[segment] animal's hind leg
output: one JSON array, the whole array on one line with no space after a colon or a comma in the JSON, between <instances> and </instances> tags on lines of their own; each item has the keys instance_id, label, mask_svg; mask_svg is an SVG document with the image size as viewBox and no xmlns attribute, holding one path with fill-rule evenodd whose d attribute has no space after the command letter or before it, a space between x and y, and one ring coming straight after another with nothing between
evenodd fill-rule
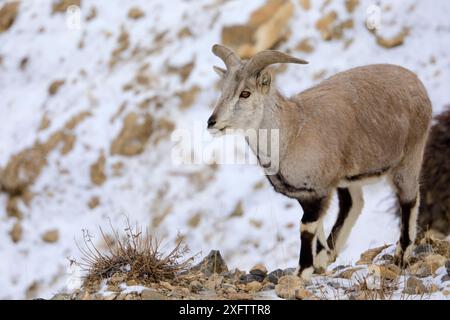
<instances>
[{"instance_id":1,"label":"animal's hind leg","mask_svg":"<svg viewBox=\"0 0 450 320\"><path fill-rule=\"evenodd\" d=\"M419 181L420 163L413 166L404 166L393 169L391 176L392 182L396 192L396 196L398 201L401 213L401 223L400 238L396 250L396 261L401 265L405 265L413 250L416 237L417 229L418 208L420 203L419 186Z\"/></svg>"},{"instance_id":2,"label":"animal's hind leg","mask_svg":"<svg viewBox=\"0 0 450 320\"><path fill-rule=\"evenodd\" d=\"M358 185L354 185L347 188L338 188L337 191L339 202L339 211L337 219L327 240L327 243L330 250L328 261L328 263L334 262L337 256L344 246L356 221L362 210L364 204L362 187Z\"/></svg>"}]
</instances>

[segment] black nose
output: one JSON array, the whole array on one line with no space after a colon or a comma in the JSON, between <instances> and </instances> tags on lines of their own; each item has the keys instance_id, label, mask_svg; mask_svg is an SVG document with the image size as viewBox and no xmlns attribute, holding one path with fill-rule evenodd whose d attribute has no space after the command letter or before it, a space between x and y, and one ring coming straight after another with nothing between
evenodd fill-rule
<instances>
[{"instance_id":1,"label":"black nose","mask_svg":"<svg viewBox=\"0 0 450 320\"><path fill-rule=\"evenodd\" d=\"M213 127L216 123L216 117L217 116L213 115L208 119L207 123L208 127L209 128Z\"/></svg>"}]
</instances>

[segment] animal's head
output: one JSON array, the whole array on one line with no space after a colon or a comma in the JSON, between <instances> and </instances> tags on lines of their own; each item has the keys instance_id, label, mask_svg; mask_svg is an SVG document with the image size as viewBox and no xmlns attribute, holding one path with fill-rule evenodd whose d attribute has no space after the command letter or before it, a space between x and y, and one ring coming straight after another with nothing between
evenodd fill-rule
<instances>
[{"instance_id":1,"label":"animal's head","mask_svg":"<svg viewBox=\"0 0 450 320\"><path fill-rule=\"evenodd\" d=\"M212 48L212 52L217 56L222 59L226 66L226 70L214 65L214 69L221 78L221 95L216 104L213 112L211 116L208 120L208 129L212 135L218 135L225 132L226 129L257 129L263 117L264 109L264 101L271 98L273 94L272 86L273 80L273 76L268 66L277 63L290 63L305 64L309 62L293 57L278 51L270 50L261 51L248 60L241 60L236 53L227 47L216 44Z\"/></svg>"}]
</instances>

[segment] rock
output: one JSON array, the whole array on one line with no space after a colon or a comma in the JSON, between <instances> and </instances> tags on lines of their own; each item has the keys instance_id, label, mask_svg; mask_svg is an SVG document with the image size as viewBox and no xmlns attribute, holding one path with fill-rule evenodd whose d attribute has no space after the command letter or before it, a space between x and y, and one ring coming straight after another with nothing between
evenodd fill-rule
<instances>
[{"instance_id":1,"label":"rock","mask_svg":"<svg viewBox=\"0 0 450 320\"><path fill-rule=\"evenodd\" d=\"M362 267L359 267L355 268L350 268L343 271L336 276L334 277L346 279L351 279L354 273L358 271L363 269Z\"/></svg>"},{"instance_id":2,"label":"rock","mask_svg":"<svg viewBox=\"0 0 450 320\"><path fill-rule=\"evenodd\" d=\"M448 274L446 275L444 275L441 279L442 282L450 281L450 275Z\"/></svg>"},{"instance_id":3,"label":"rock","mask_svg":"<svg viewBox=\"0 0 450 320\"><path fill-rule=\"evenodd\" d=\"M114 155L132 156L137 155L143 152L147 142L152 132L152 125L153 119L148 113L142 117L138 116L135 112L130 112L125 118L123 122L123 126L118 136L112 141L110 149L111 154Z\"/></svg>"},{"instance_id":4,"label":"rock","mask_svg":"<svg viewBox=\"0 0 450 320\"><path fill-rule=\"evenodd\" d=\"M52 3L52 14L59 13L65 13L68 8L73 5L80 7L81 3L80 5L81 0L59 0Z\"/></svg>"},{"instance_id":5,"label":"rock","mask_svg":"<svg viewBox=\"0 0 450 320\"><path fill-rule=\"evenodd\" d=\"M275 284L271 282L266 283L264 284L262 289L261 290L261 291L265 291L274 290L275 288Z\"/></svg>"},{"instance_id":6,"label":"rock","mask_svg":"<svg viewBox=\"0 0 450 320\"><path fill-rule=\"evenodd\" d=\"M346 8L349 13L352 13L359 4L359 0L346 0L345 3Z\"/></svg>"},{"instance_id":7,"label":"rock","mask_svg":"<svg viewBox=\"0 0 450 320\"><path fill-rule=\"evenodd\" d=\"M239 279L239 282L244 284L255 281L261 282L264 280L264 276L251 274L243 274L245 275L241 275Z\"/></svg>"},{"instance_id":8,"label":"rock","mask_svg":"<svg viewBox=\"0 0 450 320\"><path fill-rule=\"evenodd\" d=\"M368 250L361 254L360 259L356 262L356 266L357 265L371 264L376 256L382 252L385 249L391 245L385 245L383 246L371 249Z\"/></svg>"},{"instance_id":9,"label":"rock","mask_svg":"<svg viewBox=\"0 0 450 320\"><path fill-rule=\"evenodd\" d=\"M392 270L385 266L372 264L368 267L368 271L369 273L378 277L385 280L395 280L398 276L398 274Z\"/></svg>"},{"instance_id":10,"label":"rock","mask_svg":"<svg viewBox=\"0 0 450 320\"><path fill-rule=\"evenodd\" d=\"M196 293L202 290L203 288L202 284L197 280L192 281L189 285L189 290L194 293Z\"/></svg>"},{"instance_id":11,"label":"rock","mask_svg":"<svg viewBox=\"0 0 450 320\"><path fill-rule=\"evenodd\" d=\"M247 283L245 289L248 292L257 292L261 290L262 288L262 284L260 282L256 281L252 281L252 282Z\"/></svg>"},{"instance_id":12,"label":"rock","mask_svg":"<svg viewBox=\"0 0 450 320\"><path fill-rule=\"evenodd\" d=\"M277 295L281 298L286 299L295 299L297 290L301 289L303 287L304 283L299 277L291 275L287 275L280 278L277 285L275 287L275 291Z\"/></svg>"},{"instance_id":13,"label":"rock","mask_svg":"<svg viewBox=\"0 0 450 320\"><path fill-rule=\"evenodd\" d=\"M269 273L267 277L268 281L269 281L274 284L278 284L278 280L284 275L285 275L282 269L277 269Z\"/></svg>"},{"instance_id":14,"label":"rock","mask_svg":"<svg viewBox=\"0 0 450 320\"><path fill-rule=\"evenodd\" d=\"M49 300L71 300L71 295L66 293L59 293L55 295Z\"/></svg>"},{"instance_id":15,"label":"rock","mask_svg":"<svg viewBox=\"0 0 450 320\"><path fill-rule=\"evenodd\" d=\"M10 232L10 236L12 241L15 243L19 242L22 238L23 230L21 225L20 222L16 222Z\"/></svg>"},{"instance_id":16,"label":"rock","mask_svg":"<svg viewBox=\"0 0 450 320\"><path fill-rule=\"evenodd\" d=\"M380 259L390 263L393 263L395 261L395 257L393 255L387 254L383 254L380 258Z\"/></svg>"},{"instance_id":17,"label":"rock","mask_svg":"<svg viewBox=\"0 0 450 320\"><path fill-rule=\"evenodd\" d=\"M132 7L128 12L128 18L136 20L144 17L145 15L145 14L140 8L136 7Z\"/></svg>"},{"instance_id":18,"label":"rock","mask_svg":"<svg viewBox=\"0 0 450 320\"><path fill-rule=\"evenodd\" d=\"M306 11L310 9L311 7L311 5L310 0L301 0L299 1L302 8Z\"/></svg>"},{"instance_id":19,"label":"rock","mask_svg":"<svg viewBox=\"0 0 450 320\"><path fill-rule=\"evenodd\" d=\"M2 172L1 181L2 188L7 192L11 194L20 194L24 192L26 188L34 182L39 175L41 170L46 163L46 154L39 144L35 146L25 149L17 154L12 156Z\"/></svg>"},{"instance_id":20,"label":"rock","mask_svg":"<svg viewBox=\"0 0 450 320\"><path fill-rule=\"evenodd\" d=\"M126 282L127 287L128 286L137 286L138 284L138 282L136 280L132 279L128 280ZM124 278L123 280L125 280Z\"/></svg>"},{"instance_id":21,"label":"rock","mask_svg":"<svg viewBox=\"0 0 450 320\"><path fill-rule=\"evenodd\" d=\"M426 243L424 244L420 244L417 246L415 248L413 253L417 258L422 259L429 255L433 253L433 248L431 244Z\"/></svg>"},{"instance_id":22,"label":"rock","mask_svg":"<svg viewBox=\"0 0 450 320\"><path fill-rule=\"evenodd\" d=\"M107 301L114 300L115 300L118 295L117 293L112 293L103 297L103 300L109 300Z\"/></svg>"},{"instance_id":23,"label":"rock","mask_svg":"<svg viewBox=\"0 0 450 320\"><path fill-rule=\"evenodd\" d=\"M301 288L297 290L296 290L295 294L295 298L299 300L303 300L308 299L313 297L313 294L308 290Z\"/></svg>"},{"instance_id":24,"label":"rock","mask_svg":"<svg viewBox=\"0 0 450 320\"><path fill-rule=\"evenodd\" d=\"M144 289L140 294L140 296L142 300L168 300L168 297L165 295L153 289ZM126 297L125 298L126 300Z\"/></svg>"},{"instance_id":25,"label":"rock","mask_svg":"<svg viewBox=\"0 0 450 320\"><path fill-rule=\"evenodd\" d=\"M159 283L163 288L168 290L170 291L174 290L174 287L169 283L165 281L160 281Z\"/></svg>"},{"instance_id":26,"label":"rock","mask_svg":"<svg viewBox=\"0 0 450 320\"><path fill-rule=\"evenodd\" d=\"M48 92L50 96L56 95L60 88L60 87L64 85L65 84L65 80L63 79L59 80L56 80L51 83L48 89Z\"/></svg>"},{"instance_id":27,"label":"rock","mask_svg":"<svg viewBox=\"0 0 450 320\"><path fill-rule=\"evenodd\" d=\"M216 289L220 287L223 281L224 277L217 274L213 274L212 276L208 278L208 280L204 283L204 287L209 290L215 291Z\"/></svg>"},{"instance_id":28,"label":"rock","mask_svg":"<svg viewBox=\"0 0 450 320\"><path fill-rule=\"evenodd\" d=\"M406 294L414 295L415 294L423 294L428 292L427 288L425 286L422 281L415 277L409 277L406 283L406 284L405 288L403 292Z\"/></svg>"},{"instance_id":29,"label":"rock","mask_svg":"<svg viewBox=\"0 0 450 320\"><path fill-rule=\"evenodd\" d=\"M192 105L195 101L197 98L198 94L200 91L200 87L194 84L191 88L184 91L180 91L176 92L176 96L180 98L180 103L179 107L184 110L187 109L192 106Z\"/></svg>"},{"instance_id":30,"label":"rock","mask_svg":"<svg viewBox=\"0 0 450 320\"><path fill-rule=\"evenodd\" d=\"M208 276L215 273L219 274L223 272L227 272L228 268L224 260L221 255L220 251L216 250L211 250L209 254L198 264L192 268L191 267L191 271L200 271L204 273L204 274Z\"/></svg>"},{"instance_id":31,"label":"rock","mask_svg":"<svg viewBox=\"0 0 450 320\"><path fill-rule=\"evenodd\" d=\"M92 196L88 202L88 204L87 204L90 209L94 209L100 204L100 200L98 196Z\"/></svg>"},{"instance_id":32,"label":"rock","mask_svg":"<svg viewBox=\"0 0 450 320\"><path fill-rule=\"evenodd\" d=\"M91 165L90 170L90 174L91 182L95 185L100 186L106 181L105 166L106 159L105 158L103 151L101 151L99 156L97 160Z\"/></svg>"},{"instance_id":33,"label":"rock","mask_svg":"<svg viewBox=\"0 0 450 320\"><path fill-rule=\"evenodd\" d=\"M391 38L385 38L378 35L376 36L377 44L383 47L388 49L393 48L399 46L403 44L404 40L409 33L409 28L404 27L396 36L395 36Z\"/></svg>"},{"instance_id":34,"label":"rock","mask_svg":"<svg viewBox=\"0 0 450 320\"><path fill-rule=\"evenodd\" d=\"M18 13L19 3L19 1L15 2L6 2L0 9L0 33L4 32L10 28L13 24L15 20Z\"/></svg>"},{"instance_id":35,"label":"rock","mask_svg":"<svg viewBox=\"0 0 450 320\"><path fill-rule=\"evenodd\" d=\"M7 202L6 209L8 217L14 217L20 220L23 218L23 214L21 210L19 208L19 203L21 200L21 198L17 196L9 196Z\"/></svg>"},{"instance_id":36,"label":"rock","mask_svg":"<svg viewBox=\"0 0 450 320\"><path fill-rule=\"evenodd\" d=\"M445 267L448 275L450 275L450 259L445 262Z\"/></svg>"},{"instance_id":37,"label":"rock","mask_svg":"<svg viewBox=\"0 0 450 320\"><path fill-rule=\"evenodd\" d=\"M289 22L293 14L293 6L290 0L268 0L264 5L252 13L248 22L243 25L235 25L222 28L222 43L230 47L236 51L238 55L244 58L248 58L260 51L272 48L284 38L287 34L286 30Z\"/></svg>"},{"instance_id":38,"label":"rock","mask_svg":"<svg viewBox=\"0 0 450 320\"><path fill-rule=\"evenodd\" d=\"M420 278L427 277L432 275L432 271L430 265L423 261L419 261L413 265L409 268L409 272L414 275Z\"/></svg>"},{"instance_id":39,"label":"rock","mask_svg":"<svg viewBox=\"0 0 450 320\"><path fill-rule=\"evenodd\" d=\"M42 235L42 239L44 242L51 243L57 242L59 239L59 232L57 229L53 229L46 232Z\"/></svg>"},{"instance_id":40,"label":"rock","mask_svg":"<svg viewBox=\"0 0 450 320\"><path fill-rule=\"evenodd\" d=\"M250 274L263 277L264 278L267 274L267 269L264 265L260 264L257 264L251 268L250 273Z\"/></svg>"},{"instance_id":41,"label":"rock","mask_svg":"<svg viewBox=\"0 0 450 320\"><path fill-rule=\"evenodd\" d=\"M296 268L287 268L283 270L283 275L294 275L294 274L296 270Z\"/></svg>"},{"instance_id":42,"label":"rock","mask_svg":"<svg viewBox=\"0 0 450 320\"><path fill-rule=\"evenodd\" d=\"M253 298L250 294L242 292L236 292L238 293L233 293L227 294L227 296L226 297L231 300L252 300Z\"/></svg>"},{"instance_id":43,"label":"rock","mask_svg":"<svg viewBox=\"0 0 450 320\"><path fill-rule=\"evenodd\" d=\"M445 265L446 261L446 259L444 256L437 254L432 254L434 255L430 255L425 258L425 262L430 266L432 274L433 272L434 274L436 270L441 267Z\"/></svg>"}]
</instances>

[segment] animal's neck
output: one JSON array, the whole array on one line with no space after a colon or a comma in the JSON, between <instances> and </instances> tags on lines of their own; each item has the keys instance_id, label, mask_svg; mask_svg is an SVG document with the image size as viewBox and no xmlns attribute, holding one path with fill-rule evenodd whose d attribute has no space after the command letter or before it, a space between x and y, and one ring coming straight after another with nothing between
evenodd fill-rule
<instances>
[{"instance_id":1,"label":"animal's neck","mask_svg":"<svg viewBox=\"0 0 450 320\"><path fill-rule=\"evenodd\" d=\"M270 161L275 162L281 160L286 152L292 135L291 128L293 128L291 122L294 122L298 114L292 114L292 102L286 99L282 94L275 90L264 102L264 112L263 117L257 131L257 137L249 137L248 142L253 151L258 158L263 166L268 164ZM263 137L268 137L265 141Z\"/></svg>"}]
</instances>

